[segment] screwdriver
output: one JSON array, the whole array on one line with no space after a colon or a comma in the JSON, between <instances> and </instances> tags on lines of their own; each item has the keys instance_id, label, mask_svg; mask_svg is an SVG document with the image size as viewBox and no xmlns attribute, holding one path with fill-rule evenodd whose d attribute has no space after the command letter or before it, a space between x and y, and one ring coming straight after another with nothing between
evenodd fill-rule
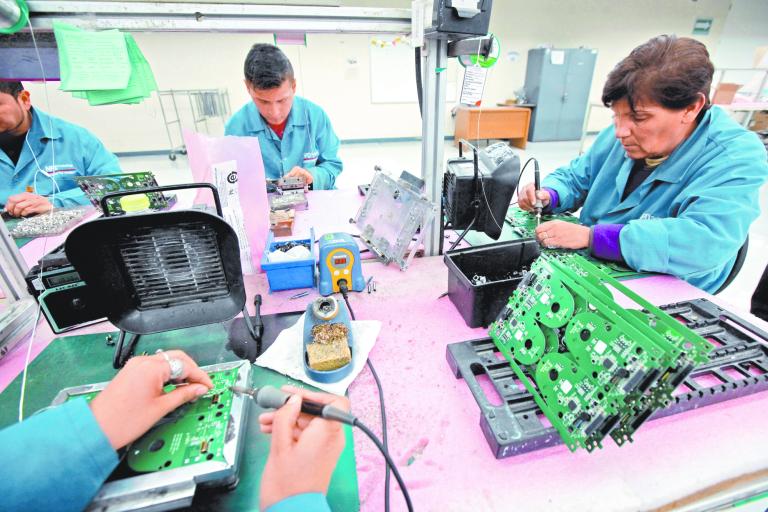
<instances>
[{"instance_id":1,"label":"screwdriver","mask_svg":"<svg viewBox=\"0 0 768 512\"><path fill-rule=\"evenodd\" d=\"M276 388L273 386L265 386L258 388L249 388L238 386L231 386L229 389L234 393L240 395L246 395L253 399L258 405L264 408L275 409L279 409L289 400L292 395ZM355 425L356 417L350 413L344 411L328 404L324 404L302 398L301 411L307 414L341 422L351 425Z\"/></svg>"}]
</instances>

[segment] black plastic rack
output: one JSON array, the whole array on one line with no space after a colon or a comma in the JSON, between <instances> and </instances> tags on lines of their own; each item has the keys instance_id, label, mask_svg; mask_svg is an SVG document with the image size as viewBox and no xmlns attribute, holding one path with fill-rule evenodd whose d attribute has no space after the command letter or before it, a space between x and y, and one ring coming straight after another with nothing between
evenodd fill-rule
<instances>
[{"instance_id":1,"label":"black plastic rack","mask_svg":"<svg viewBox=\"0 0 768 512\"><path fill-rule=\"evenodd\" d=\"M667 416L763 391L768 389L768 333L704 298L661 306L663 310L706 339L714 345L709 362L696 368L683 380L674 393L674 400L668 407L656 411L651 419ZM496 348L490 337L447 345L446 355L448 362L456 377L464 379L480 408L480 427L496 458L503 458L522 454L562 443L561 437L543 414L531 395L517 378L509 364ZM487 395L485 388L498 396L493 404Z\"/></svg>"}]
</instances>

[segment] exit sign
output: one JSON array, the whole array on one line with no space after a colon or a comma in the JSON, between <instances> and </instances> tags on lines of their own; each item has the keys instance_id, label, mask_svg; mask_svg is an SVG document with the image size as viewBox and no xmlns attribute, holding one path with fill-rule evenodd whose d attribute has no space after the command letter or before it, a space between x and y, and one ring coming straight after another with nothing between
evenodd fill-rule
<instances>
[{"instance_id":1,"label":"exit sign","mask_svg":"<svg viewBox=\"0 0 768 512\"><path fill-rule=\"evenodd\" d=\"M693 35L708 35L712 26L713 22L713 18L696 18L693 29Z\"/></svg>"}]
</instances>

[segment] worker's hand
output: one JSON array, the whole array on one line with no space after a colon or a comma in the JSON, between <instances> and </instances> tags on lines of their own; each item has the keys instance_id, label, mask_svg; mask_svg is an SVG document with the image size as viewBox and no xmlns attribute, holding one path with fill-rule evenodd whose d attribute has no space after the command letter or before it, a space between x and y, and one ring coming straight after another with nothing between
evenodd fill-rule
<instances>
[{"instance_id":1,"label":"worker's hand","mask_svg":"<svg viewBox=\"0 0 768 512\"><path fill-rule=\"evenodd\" d=\"M5 209L9 214L15 217L24 217L36 214L40 214L50 212L54 207L47 198L39 195L28 192L23 192L9 197L6 204Z\"/></svg>"},{"instance_id":2,"label":"worker's hand","mask_svg":"<svg viewBox=\"0 0 768 512\"><path fill-rule=\"evenodd\" d=\"M345 445L345 434L341 423L305 414L300 411L302 397L313 401L331 405L345 411L349 411L349 403L346 398L334 395L313 392L289 386L283 386L283 390L293 395L284 406L276 411L264 413L259 418L261 431L272 435L270 451L261 481L260 502L262 511L283 499L293 495L311 492L326 493L334 470Z\"/></svg>"},{"instance_id":3,"label":"worker's hand","mask_svg":"<svg viewBox=\"0 0 768 512\"><path fill-rule=\"evenodd\" d=\"M544 190L539 190L537 194L533 183L529 183L519 192L518 201L518 206L525 211L533 211L537 195L542 203L542 208L547 207L550 203L551 198L548 192Z\"/></svg>"},{"instance_id":4,"label":"worker's hand","mask_svg":"<svg viewBox=\"0 0 768 512\"><path fill-rule=\"evenodd\" d=\"M309 185L313 183L313 177L310 171L307 170L298 166L294 166L288 174L286 174L286 177L300 177L304 179L306 184Z\"/></svg>"},{"instance_id":5,"label":"worker's hand","mask_svg":"<svg viewBox=\"0 0 768 512\"><path fill-rule=\"evenodd\" d=\"M579 224L558 220L554 220L543 223L536 228L536 237L541 244L547 248L582 249L589 246L590 228Z\"/></svg>"},{"instance_id":6,"label":"worker's hand","mask_svg":"<svg viewBox=\"0 0 768 512\"><path fill-rule=\"evenodd\" d=\"M169 362L160 354L148 356L138 356L131 358L105 389L94 398L90 404L91 409L98 423L114 448L118 449L137 439L167 414L182 405L201 396L214 386L210 378L185 352L177 350L164 352L169 358L180 360L183 366L181 377L189 385L182 385L167 394L163 390L164 385L170 380L171 370Z\"/></svg>"}]
</instances>

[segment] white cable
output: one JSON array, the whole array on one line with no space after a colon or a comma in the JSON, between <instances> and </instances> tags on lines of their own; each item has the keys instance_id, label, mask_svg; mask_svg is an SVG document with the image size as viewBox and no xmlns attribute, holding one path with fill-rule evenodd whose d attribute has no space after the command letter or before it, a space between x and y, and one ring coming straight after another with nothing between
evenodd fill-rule
<instances>
[{"instance_id":1,"label":"white cable","mask_svg":"<svg viewBox=\"0 0 768 512\"><path fill-rule=\"evenodd\" d=\"M33 189L36 194L41 195L43 194L38 194L37 183L37 178L38 174L42 174L51 180L53 185L52 190L52 199L55 200L56 193L61 191L57 181L54 176L44 171L40 165L32 148L28 140L29 130L25 137L25 142L33 157L37 170L35 173L33 180ZM52 201L51 203L51 208L48 213L52 213L54 208ZM53 152L55 146L52 143L51 147ZM55 164L53 171L55 175ZM55 155L52 154L52 160Z\"/></svg>"},{"instance_id":2,"label":"white cable","mask_svg":"<svg viewBox=\"0 0 768 512\"><path fill-rule=\"evenodd\" d=\"M480 181L481 187L486 204L486 206L490 215L490 216L496 225L500 230L503 230L502 225L501 227L495 218L495 217L486 194L484 186L484 179L483 181L482 177ZM505 217L506 215L506 211L504 215Z\"/></svg>"},{"instance_id":3,"label":"white cable","mask_svg":"<svg viewBox=\"0 0 768 512\"><path fill-rule=\"evenodd\" d=\"M489 214L495 225L501 230L503 229L496 220L485 191L484 182L484 174L479 170L481 188ZM476 132L477 140L480 141L480 120L482 113L482 107L479 108L477 119ZM478 42L478 47L477 51L476 64L479 68L479 64L482 42L482 38ZM489 76L491 68L486 68L486 82ZM472 147L478 151L480 149Z\"/></svg>"},{"instance_id":4,"label":"white cable","mask_svg":"<svg viewBox=\"0 0 768 512\"><path fill-rule=\"evenodd\" d=\"M28 370L31 357L31 353L41 315L41 303L37 299L37 312L35 321L28 345L25 360L22 378L19 402L19 414L18 419L20 423L23 419L23 412ZM27 21L40 68L46 102L46 107L51 113L48 86L41 57L31 22L31 16L29 16ZM35 192L37 192L36 185L36 181L38 172L43 172L41 167L31 146L28 141L29 130L28 129L25 139L28 148L32 154L37 168L33 182ZM52 188L51 207L51 213L55 204L56 192L59 188L55 178L49 176L54 182L55 187ZM55 173L55 141L51 138L52 160L52 168ZM47 249L48 237L45 237L43 244L43 255L45 255ZM53 132L52 121L49 115L49 130L52 136ZM42 275L43 265L41 262L40 267L40 273L38 277L42 282Z\"/></svg>"},{"instance_id":5,"label":"white cable","mask_svg":"<svg viewBox=\"0 0 768 512\"><path fill-rule=\"evenodd\" d=\"M479 143L480 137L480 120L482 113L482 94L481 97L480 104L477 118L476 131L476 135ZM482 38L478 40L478 45L475 66L480 67L480 57L482 42ZM484 86L483 91L484 93Z\"/></svg>"},{"instance_id":6,"label":"white cable","mask_svg":"<svg viewBox=\"0 0 768 512\"><path fill-rule=\"evenodd\" d=\"M38 300L37 314L28 345L25 360L20 392L18 421L21 422L23 419L23 409L25 394L28 369L31 357L31 353L38 324L40 320L41 310L41 306Z\"/></svg>"}]
</instances>

